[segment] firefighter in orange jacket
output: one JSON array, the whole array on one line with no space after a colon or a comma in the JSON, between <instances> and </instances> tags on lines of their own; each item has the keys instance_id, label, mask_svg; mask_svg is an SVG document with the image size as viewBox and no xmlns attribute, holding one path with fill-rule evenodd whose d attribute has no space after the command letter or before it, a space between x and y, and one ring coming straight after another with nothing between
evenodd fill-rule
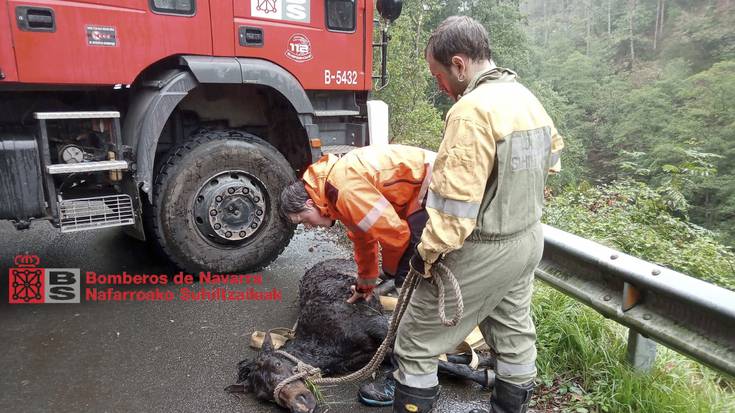
<instances>
[{"instance_id":1,"label":"firefighter in orange jacket","mask_svg":"<svg viewBox=\"0 0 735 413\"><path fill-rule=\"evenodd\" d=\"M281 195L281 212L295 224L303 223L307 227L330 227L337 219L344 224L354 245L354 254L358 270L357 282L352 288L352 294L347 302L353 303L361 298L369 300L379 277L378 256L378 245L382 250L382 268L386 275L395 277L396 286L400 288L409 268L409 262L428 218L424 205L431 175L431 169L435 153L414 147L398 145L367 146L353 150L340 158L333 155L326 155L306 169L301 180L285 188Z\"/></svg>"}]
</instances>

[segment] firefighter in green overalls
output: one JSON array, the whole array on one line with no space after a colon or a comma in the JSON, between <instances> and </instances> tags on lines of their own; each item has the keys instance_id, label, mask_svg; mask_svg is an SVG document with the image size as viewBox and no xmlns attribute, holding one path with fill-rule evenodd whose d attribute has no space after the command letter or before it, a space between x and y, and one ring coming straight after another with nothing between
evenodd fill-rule
<instances>
[{"instance_id":1,"label":"firefighter in green overalls","mask_svg":"<svg viewBox=\"0 0 735 413\"><path fill-rule=\"evenodd\" d=\"M431 411L438 392L437 356L453 350L478 324L486 341L497 353L496 379L489 407L492 413L526 412L536 374L536 334L530 311L534 270L542 257L543 243L541 219L546 179L549 171L559 171L559 156L563 143L549 116L534 95L518 82L513 71L495 66L492 60L487 32L481 24L469 17L454 16L445 20L431 35L425 53L430 70L441 88L456 101L447 114L444 135L433 168L433 177L426 204L429 219L411 263L412 269L429 277L432 265L440 259L457 277L464 302L464 316L455 328L444 327L437 315L437 288L424 278L418 285L398 330L394 349L399 369L382 384L371 383L360 387L360 399L365 402L393 400L393 412L425 413ZM451 315L456 309L456 299L448 292L446 312Z\"/></svg>"}]
</instances>

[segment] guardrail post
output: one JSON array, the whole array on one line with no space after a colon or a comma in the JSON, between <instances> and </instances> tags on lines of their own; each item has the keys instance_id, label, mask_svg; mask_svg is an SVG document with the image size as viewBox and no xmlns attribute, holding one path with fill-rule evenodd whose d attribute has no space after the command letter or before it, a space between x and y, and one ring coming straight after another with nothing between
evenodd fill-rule
<instances>
[{"instance_id":1,"label":"guardrail post","mask_svg":"<svg viewBox=\"0 0 735 413\"><path fill-rule=\"evenodd\" d=\"M655 362L657 349L656 342L642 335L636 330L630 327L629 331L627 353L627 358L629 362L635 370L646 373L650 371ZM640 290L628 282L624 282L621 304L621 311L626 312L634 307L641 302L642 294ZM618 255L614 255L610 258L617 259Z\"/></svg>"},{"instance_id":2,"label":"guardrail post","mask_svg":"<svg viewBox=\"0 0 735 413\"><path fill-rule=\"evenodd\" d=\"M649 373L655 363L657 352L657 346L656 342L642 335L634 329L630 327L628 336L627 357L628 361L636 371Z\"/></svg>"}]
</instances>

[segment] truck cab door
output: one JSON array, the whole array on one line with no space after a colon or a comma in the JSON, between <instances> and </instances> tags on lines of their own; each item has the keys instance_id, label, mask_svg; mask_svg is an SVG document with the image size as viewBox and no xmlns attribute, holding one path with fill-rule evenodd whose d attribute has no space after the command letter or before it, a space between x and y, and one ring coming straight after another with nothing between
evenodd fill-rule
<instances>
[{"instance_id":1,"label":"truck cab door","mask_svg":"<svg viewBox=\"0 0 735 413\"><path fill-rule=\"evenodd\" d=\"M9 7L7 1L3 0L0 0L0 82L17 81L17 75L14 51L12 42L10 25L13 20L9 15Z\"/></svg>"},{"instance_id":2,"label":"truck cab door","mask_svg":"<svg viewBox=\"0 0 735 413\"><path fill-rule=\"evenodd\" d=\"M28 83L87 85L131 84L144 69L161 60L180 54L211 55L212 47L209 8L209 0L82 0L70 1L48 0L1 0L7 3L10 27L7 32L3 29L0 35L12 34L19 81Z\"/></svg>"},{"instance_id":3,"label":"truck cab door","mask_svg":"<svg viewBox=\"0 0 735 413\"><path fill-rule=\"evenodd\" d=\"M258 58L268 60L284 68L296 77L306 90L365 90L371 87L371 68L372 8L366 14L366 0L233 0L233 18L236 56Z\"/></svg>"}]
</instances>

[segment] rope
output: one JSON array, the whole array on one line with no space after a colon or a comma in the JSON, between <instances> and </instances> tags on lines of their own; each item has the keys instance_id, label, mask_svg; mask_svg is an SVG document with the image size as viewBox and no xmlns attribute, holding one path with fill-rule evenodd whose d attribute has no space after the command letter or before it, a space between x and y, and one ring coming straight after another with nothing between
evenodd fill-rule
<instances>
[{"instance_id":1,"label":"rope","mask_svg":"<svg viewBox=\"0 0 735 413\"><path fill-rule=\"evenodd\" d=\"M281 405L279 397L280 393L284 386L294 381L306 378L320 375L321 371L320 369L303 362L294 356L282 350L278 350L274 353L281 355L297 364L292 370L294 374L283 380L276 386L273 393L274 399L277 404ZM267 334L271 334L269 330Z\"/></svg>"},{"instance_id":2,"label":"rope","mask_svg":"<svg viewBox=\"0 0 735 413\"><path fill-rule=\"evenodd\" d=\"M443 274L434 275L435 280L438 288L439 314L440 319L443 325L450 327L456 326L462 317L464 309L463 301L459 284L456 278L449 268L440 262L436 262L432 267L437 266L442 270ZM445 309L445 291L444 280L442 276L448 279L452 287L457 298L457 308L454 316L451 320L447 320Z\"/></svg>"},{"instance_id":3,"label":"rope","mask_svg":"<svg viewBox=\"0 0 735 413\"><path fill-rule=\"evenodd\" d=\"M404 287L399 295L397 305L390 319L388 333L371 360L361 369L346 376L331 378L320 377L320 369L307 364L287 352L279 350L275 353L282 355L297 364L293 370L294 374L280 382L274 390L274 400L280 405L278 396L283 387L289 383L304 378L311 378L312 384L331 385L360 381L371 375L380 366L395 338L398 327L410 301L412 295L422 276L411 268L404 282ZM442 324L448 327L453 327L461 320L464 309L463 301L458 281L449 268L440 262L432 265L433 270L440 268L440 272L433 271L433 284L437 285L439 302L438 311ZM457 308L454 316L451 321L446 318L444 278L448 279L457 299Z\"/></svg>"}]
</instances>

